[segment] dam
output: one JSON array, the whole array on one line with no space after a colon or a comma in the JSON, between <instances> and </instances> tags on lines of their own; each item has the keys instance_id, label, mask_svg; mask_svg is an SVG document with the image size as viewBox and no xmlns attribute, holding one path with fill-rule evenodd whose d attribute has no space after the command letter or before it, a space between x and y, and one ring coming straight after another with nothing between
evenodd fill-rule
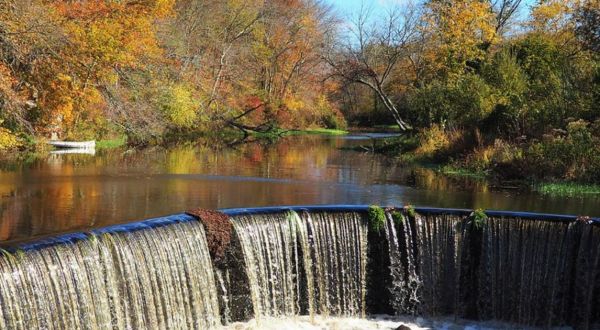
<instances>
[{"instance_id":1,"label":"dam","mask_svg":"<svg viewBox=\"0 0 600 330\"><path fill-rule=\"evenodd\" d=\"M323 205L189 211L185 213L57 236L6 246L0 259L0 329L200 329L219 328L251 322L259 328L274 320L301 319L309 322L345 318L368 320L377 316L435 318L501 322L517 327L596 329L600 327L600 220L595 218L533 213L411 207L378 207L362 205Z\"/></svg>"}]
</instances>

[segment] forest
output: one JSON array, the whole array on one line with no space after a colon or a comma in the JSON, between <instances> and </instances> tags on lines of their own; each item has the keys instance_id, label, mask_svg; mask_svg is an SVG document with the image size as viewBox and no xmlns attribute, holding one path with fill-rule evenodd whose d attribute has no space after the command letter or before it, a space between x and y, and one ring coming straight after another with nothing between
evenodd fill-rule
<instances>
[{"instance_id":1,"label":"forest","mask_svg":"<svg viewBox=\"0 0 600 330\"><path fill-rule=\"evenodd\" d=\"M125 137L129 145L155 144L186 136L195 139L217 134L253 135L312 128L380 127L393 125L403 135L394 142L379 146L377 151L397 155L399 160L442 164L447 170L483 173L507 179L528 179L600 183L600 0L441 0L405 1L381 14L372 12L367 4L350 18L338 13L325 1L311 0L0 0L0 151L24 150L45 139L81 140Z\"/></svg>"}]
</instances>

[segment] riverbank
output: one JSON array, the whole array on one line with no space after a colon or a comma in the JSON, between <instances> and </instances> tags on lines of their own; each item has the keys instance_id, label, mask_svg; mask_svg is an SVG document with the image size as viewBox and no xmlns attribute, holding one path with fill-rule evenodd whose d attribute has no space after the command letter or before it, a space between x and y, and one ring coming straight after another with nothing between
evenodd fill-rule
<instances>
[{"instance_id":1,"label":"riverbank","mask_svg":"<svg viewBox=\"0 0 600 330\"><path fill-rule=\"evenodd\" d=\"M334 136L345 135L349 133L349 131L340 129L316 128L311 129L293 130L277 129L267 132L254 132L250 133L250 136L257 138L274 139L287 136L302 135L327 135Z\"/></svg>"},{"instance_id":2,"label":"riverbank","mask_svg":"<svg viewBox=\"0 0 600 330\"><path fill-rule=\"evenodd\" d=\"M444 175L489 180L495 187L507 187L511 189L535 191L543 195L573 197L596 195L600 196L600 182L595 181L600 169L600 149L591 137L587 143L582 143L580 138L570 136L554 138L548 138L544 141L534 141L527 143L510 143L497 139L491 144L470 145L464 136L436 136L439 132L428 132L419 134L408 134L394 138L374 140L368 145L354 147L358 151L369 151L393 157L401 163L431 168Z\"/></svg>"},{"instance_id":3,"label":"riverbank","mask_svg":"<svg viewBox=\"0 0 600 330\"><path fill-rule=\"evenodd\" d=\"M114 149L128 146L133 148L137 148L162 145L167 146L185 142L190 142L202 140L219 141L225 146L231 141L237 141L249 138L260 140L272 140L287 136L304 135L320 135L337 136L349 134L349 131L340 129L316 128L298 130L289 130L277 129L267 132L252 132L246 137L237 130L226 129L215 132L199 132L176 134L171 134L152 141L141 144L131 140L125 135L115 135L102 139L96 141L95 150L101 150ZM0 156L5 156L17 157L40 153L44 153L53 150L53 147L47 144L48 139L31 136L24 136L17 139L6 148L0 150Z\"/></svg>"}]
</instances>

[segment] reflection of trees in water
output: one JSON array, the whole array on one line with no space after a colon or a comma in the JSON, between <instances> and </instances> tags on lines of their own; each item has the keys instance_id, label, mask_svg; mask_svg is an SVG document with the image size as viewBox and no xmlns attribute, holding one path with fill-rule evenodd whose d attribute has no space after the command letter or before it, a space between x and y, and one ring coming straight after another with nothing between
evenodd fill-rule
<instances>
[{"instance_id":1,"label":"reflection of trees in water","mask_svg":"<svg viewBox=\"0 0 600 330\"><path fill-rule=\"evenodd\" d=\"M0 179L0 240L6 240L77 229L175 212L194 206L218 207L224 205L267 205L272 203L274 196L279 204L294 204L298 187L287 185L278 185L276 195L268 184L252 182L233 183L225 184L218 180L205 180L203 176L220 176L289 178L310 176L311 163L316 162L320 168L327 165L327 146L320 146L319 139L305 138L291 140L283 139L276 143L257 142L240 145L234 148L213 144L181 144L165 147L153 147L141 150L100 150L96 156L74 154L38 156L26 163L18 159L4 161L1 166ZM314 187L310 193L316 194L318 188Z\"/></svg>"},{"instance_id":2,"label":"reflection of trees in water","mask_svg":"<svg viewBox=\"0 0 600 330\"><path fill-rule=\"evenodd\" d=\"M0 240L5 240L105 225L179 212L189 208L202 207L206 208L329 203L370 203L378 200L396 203L409 203L445 207L480 207L522 210L533 209L566 212L567 208L583 213L592 213L598 200L586 199L585 203L564 199L553 199L525 193L518 195L494 191L485 180L446 176L431 169L407 166L393 159L378 155L353 151L343 148L360 141L332 137L312 136L290 136L274 142L257 141L237 145L234 149L214 142L177 144L166 147L153 147L140 150L99 150L96 156L84 155L57 155L33 158L26 162L0 162Z\"/></svg>"}]
</instances>

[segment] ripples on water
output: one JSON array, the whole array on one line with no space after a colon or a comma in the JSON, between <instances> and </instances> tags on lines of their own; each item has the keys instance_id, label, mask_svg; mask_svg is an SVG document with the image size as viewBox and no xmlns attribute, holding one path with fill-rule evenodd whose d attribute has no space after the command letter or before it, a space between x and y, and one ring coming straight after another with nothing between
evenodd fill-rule
<instances>
[{"instance_id":1,"label":"ripples on water","mask_svg":"<svg viewBox=\"0 0 600 330\"><path fill-rule=\"evenodd\" d=\"M600 216L600 199L596 197L584 198L567 198L547 197L532 193L491 189L485 181L446 177L428 169L406 167L387 157L349 150L353 146L370 143L363 134L344 137L310 136L290 136L273 143L249 143L232 148L187 144L164 148L156 147L140 150L98 150L95 155L59 154L44 155L19 162L6 160L0 162L0 241L23 240L33 237L78 230L176 213L195 207L213 208L311 204L412 204L425 206L522 210L556 213L570 213Z\"/></svg>"}]
</instances>

